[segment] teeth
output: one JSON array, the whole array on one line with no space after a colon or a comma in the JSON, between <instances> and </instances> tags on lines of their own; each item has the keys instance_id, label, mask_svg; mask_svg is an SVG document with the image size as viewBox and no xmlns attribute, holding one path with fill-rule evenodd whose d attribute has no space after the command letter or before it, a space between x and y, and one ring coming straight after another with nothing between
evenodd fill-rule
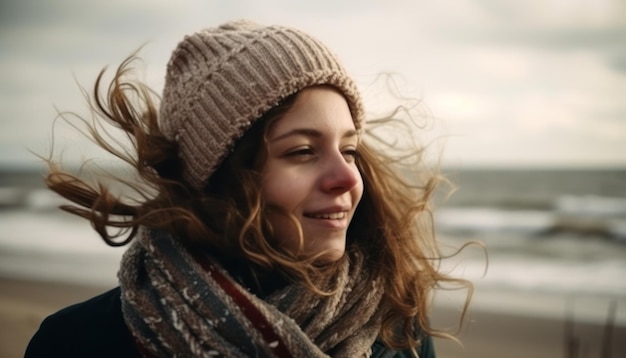
<instances>
[{"instance_id":1,"label":"teeth","mask_svg":"<svg viewBox=\"0 0 626 358\"><path fill-rule=\"evenodd\" d=\"M310 217L318 219L329 219L333 220L342 219L345 217L346 213L344 212L339 212L335 213L331 213L321 214L310 215Z\"/></svg>"}]
</instances>

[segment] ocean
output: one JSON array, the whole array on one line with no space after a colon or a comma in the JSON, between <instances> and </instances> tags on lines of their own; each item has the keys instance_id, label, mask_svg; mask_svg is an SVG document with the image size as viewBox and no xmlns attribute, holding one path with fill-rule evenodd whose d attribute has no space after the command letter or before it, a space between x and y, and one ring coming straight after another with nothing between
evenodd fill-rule
<instances>
[{"instance_id":1,"label":"ocean","mask_svg":"<svg viewBox=\"0 0 626 358\"><path fill-rule=\"evenodd\" d=\"M574 314L574 320L605 321L609 305L617 303L616 321L626 325L626 169L461 169L445 168L444 173L458 188L448 199L438 199L434 214L437 233L446 253L451 253L468 241L481 242L485 250L478 245L470 245L459 254L443 261L441 269L472 281L476 288L473 305L479 308L532 315L561 317ZM63 201L43 187L41 171L0 169L0 276L8 277L112 286L116 284L117 267L124 248L113 248L104 244L86 221L60 211L57 207ZM459 305L463 296L444 291L435 297L435 302L444 305Z\"/></svg>"}]
</instances>

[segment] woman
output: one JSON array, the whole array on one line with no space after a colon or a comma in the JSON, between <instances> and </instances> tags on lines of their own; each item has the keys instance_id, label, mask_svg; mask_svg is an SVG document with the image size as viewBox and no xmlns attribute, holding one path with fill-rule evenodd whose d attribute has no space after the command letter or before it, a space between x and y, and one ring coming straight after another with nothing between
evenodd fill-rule
<instances>
[{"instance_id":1,"label":"woman","mask_svg":"<svg viewBox=\"0 0 626 358\"><path fill-rule=\"evenodd\" d=\"M71 306L47 318L29 344L26 356L138 356L317 357L404 356L435 357L431 336L447 336L429 326L428 315L432 290L445 282L472 285L436 272L438 253L429 219L428 202L437 180L432 178L422 185L408 184L398 175L392 161L367 142L363 109L357 88L336 57L321 42L296 29L237 21L189 35L179 43L168 64L165 85L159 111L153 103L151 93L143 84L126 80L132 58L120 65L104 100L99 94L102 72L95 86L95 109L102 119L123 130L132 141L132 151L117 148L93 126L92 135L101 146L134 166L144 184L131 184L141 200L115 196L105 185L91 185L52 166L46 184L76 205L63 208L88 219L106 242L113 246L131 243L120 264L119 287L88 301ZM106 229L113 227L128 229L128 236L121 241Z\"/></svg>"}]
</instances>

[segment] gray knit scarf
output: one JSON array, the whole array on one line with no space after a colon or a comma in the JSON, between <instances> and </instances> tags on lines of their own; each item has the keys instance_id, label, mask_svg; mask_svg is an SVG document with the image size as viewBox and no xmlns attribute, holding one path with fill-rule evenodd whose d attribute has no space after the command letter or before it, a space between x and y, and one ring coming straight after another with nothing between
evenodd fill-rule
<instances>
[{"instance_id":1,"label":"gray knit scarf","mask_svg":"<svg viewBox=\"0 0 626 358\"><path fill-rule=\"evenodd\" d=\"M382 315L380 305L383 291L379 282L366 279L362 254L350 254L336 273L319 284L323 289L336 289L336 293L327 297L310 292L302 284L292 284L273 293L264 300L250 293L233 279L214 259L191 252L164 231L142 230L123 257L119 274L120 285L122 290L122 310L125 321L144 355L160 357L320 357L330 356L343 357L363 357L371 354L371 347L379 332Z\"/></svg>"}]
</instances>

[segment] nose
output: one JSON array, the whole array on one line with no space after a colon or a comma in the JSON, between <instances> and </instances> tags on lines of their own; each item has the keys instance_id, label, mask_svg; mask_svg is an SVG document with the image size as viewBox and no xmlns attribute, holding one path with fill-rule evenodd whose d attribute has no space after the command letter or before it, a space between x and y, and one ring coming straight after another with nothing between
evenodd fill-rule
<instances>
[{"instance_id":1,"label":"nose","mask_svg":"<svg viewBox=\"0 0 626 358\"><path fill-rule=\"evenodd\" d=\"M357 185L362 179L359 171L355 164L347 161L341 153L338 153L338 155L334 155L330 158L327 159L323 169L322 168L321 188L324 192L333 193L341 193L349 191Z\"/></svg>"}]
</instances>

